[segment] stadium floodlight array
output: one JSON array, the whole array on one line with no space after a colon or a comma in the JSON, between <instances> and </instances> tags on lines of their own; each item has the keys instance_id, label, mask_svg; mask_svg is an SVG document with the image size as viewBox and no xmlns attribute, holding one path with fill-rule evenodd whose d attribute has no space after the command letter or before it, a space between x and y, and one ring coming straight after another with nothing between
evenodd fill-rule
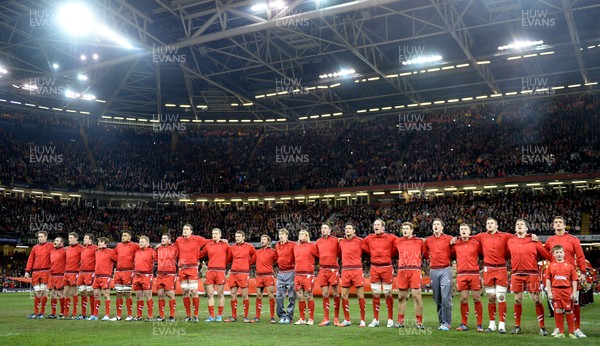
<instances>
[{"instance_id":1,"label":"stadium floodlight array","mask_svg":"<svg viewBox=\"0 0 600 346\"><path fill-rule=\"evenodd\" d=\"M268 9L281 9L285 7L286 5L283 1L279 0L274 0L276 1L265 2L253 5L250 9L255 12L260 12L265 11Z\"/></svg>"},{"instance_id":2,"label":"stadium floodlight array","mask_svg":"<svg viewBox=\"0 0 600 346\"><path fill-rule=\"evenodd\" d=\"M93 33L97 34L117 44L121 47L129 49L133 49L133 45L127 40L120 35L113 31L108 27L98 22L91 9L84 5L83 3L72 2L64 5L58 10L58 23L68 35L83 36ZM85 55L81 55L81 61L86 59ZM93 58L97 60L97 56Z\"/></svg>"},{"instance_id":3,"label":"stadium floodlight array","mask_svg":"<svg viewBox=\"0 0 600 346\"><path fill-rule=\"evenodd\" d=\"M69 89L67 89L64 94L67 98L71 98L80 99L88 101L92 101L96 99L96 96L92 94L85 93L81 93L75 92Z\"/></svg>"},{"instance_id":4,"label":"stadium floodlight array","mask_svg":"<svg viewBox=\"0 0 600 346\"><path fill-rule=\"evenodd\" d=\"M0 78L3 74L7 74L8 72L9 71L5 68L1 66L0 67Z\"/></svg>"},{"instance_id":5,"label":"stadium floodlight array","mask_svg":"<svg viewBox=\"0 0 600 346\"><path fill-rule=\"evenodd\" d=\"M407 60L402 62L403 65L422 64L430 63L433 62L440 61L443 59L441 55L433 55L429 56L419 56L415 58Z\"/></svg>"},{"instance_id":6,"label":"stadium floodlight array","mask_svg":"<svg viewBox=\"0 0 600 346\"><path fill-rule=\"evenodd\" d=\"M323 79L326 78L343 77L355 73L355 70L353 69L343 69L339 71L331 73L327 73L319 75L319 78Z\"/></svg>"},{"instance_id":7,"label":"stadium floodlight array","mask_svg":"<svg viewBox=\"0 0 600 346\"><path fill-rule=\"evenodd\" d=\"M516 41L510 44L498 47L498 50L502 51L503 50L514 49L531 48L529 47L539 46L543 45L543 40L538 40L540 41Z\"/></svg>"}]
</instances>

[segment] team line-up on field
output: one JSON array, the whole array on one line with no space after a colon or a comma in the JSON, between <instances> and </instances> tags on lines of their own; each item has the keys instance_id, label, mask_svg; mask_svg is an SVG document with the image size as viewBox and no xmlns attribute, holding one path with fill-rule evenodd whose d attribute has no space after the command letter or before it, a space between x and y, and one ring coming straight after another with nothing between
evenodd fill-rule
<instances>
[{"instance_id":1,"label":"team line-up on field","mask_svg":"<svg viewBox=\"0 0 600 346\"><path fill-rule=\"evenodd\" d=\"M483 257L483 283L488 300L489 327L484 331L506 333L506 322L508 278L507 261L511 263L511 291L515 293L515 326L511 333L520 334L523 292L528 291L533 299L541 335L547 336L540 293L545 288L555 311L556 328L551 335L564 338L564 318L568 324L569 338L586 337L580 329L579 284L585 282L585 258L579 240L565 232L565 218L558 216L553 219L554 234L542 245L534 234L529 236L527 223L520 218L515 224L515 234L498 231L498 222L491 217L486 220L486 231L472 236L469 224L460 224L460 237L452 237L443 233L444 225L441 219L434 219L432 226L433 234L425 239L413 236L413 225L408 222L402 223L402 237L385 232L384 221L378 218L373 224L373 233L363 239L355 235L356 231L352 224L345 224L343 239L331 236L331 227L325 223L321 226L322 237L311 244L308 231L300 230L298 242L289 241L287 229L278 230L279 239L273 250L269 235L261 235L261 249L244 242L244 231L236 232L233 246L221 238L221 229L213 228L211 240L193 234L192 225L184 224L181 236L173 243L169 234L162 234L161 243L152 248L147 236L141 236L138 243L131 242L131 232L125 231L115 249L106 248L110 239L101 236L96 247L93 234L85 234L82 245L78 243L78 233L68 233L68 247L60 236L52 243L47 242L47 232L38 232L38 244L31 250L26 269L26 278L31 277L35 293L34 312L28 318L43 319L50 289L52 313L48 318L97 320L102 296L106 312L101 321L119 321L123 319L123 303L127 310L126 322L143 320L143 306L147 306L147 321L174 321L176 279L180 282L186 314L185 322L199 322L198 266L201 259L208 258L206 289L209 315L205 322L237 322L238 295L242 295L244 323L260 323L263 295L269 296L270 323L292 324L297 298L300 316L294 325L313 325L315 306L312 292L315 280L322 289L324 319L317 325L346 327L351 325L349 302L350 289L355 286L360 310L359 327L365 327L364 277L362 259L363 254L370 256L370 277L374 319L367 327L378 327L381 296L385 298L387 309L387 327L405 328L406 303L410 288L414 304L416 328L423 329L422 275L421 270L423 258L429 260L433 296L437 306L439 330L449 331L452 323L452 260L456 259L457 275L456 282L461 299L460 309L462 320L456 331L466 331L469 311L468 300L470 290L474 302L477 332L482 332L481 271L479 260ZM256 316L250 319L248 289L251 264L256 267ZM223 320L225 282L228 264L230 268L228 283L231 288L231 317ZM397 259L398 314L395 323L393 318L394 302L392 293L393 273L392 259ZM113 280L116 293L116 316L111 318L110 286ZM154 320L153 280L157 289L159 317ZM538 260L551 261L540 278ZM137 307L134 317L132 291L136 293ZM334 316L331 322L330 295L334 302ZM81 314L76 315L79 298L81 302ZM344 312L343 321L339 321L340 306ZM168 297L169 317L164 317ZM318 276L314 276L317 259L319 264ZM215 315L215 291L217 295L217 311Z\"/></svg>"}]
</instances>

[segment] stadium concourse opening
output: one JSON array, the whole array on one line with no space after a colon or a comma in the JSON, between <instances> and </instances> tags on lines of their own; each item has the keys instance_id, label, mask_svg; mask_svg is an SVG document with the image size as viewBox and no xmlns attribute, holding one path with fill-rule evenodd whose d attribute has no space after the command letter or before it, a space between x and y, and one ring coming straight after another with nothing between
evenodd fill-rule
<instances>
[{"instance_id":1,"label":"stadium concourse opening","mask_svg":"<svg viewBox=\"0 0 600 346\"><path fill-rule=\"evenodd\" d=\"M153 1L94 0L85 2L24 0L3 3L0 13L0 221L1 338L8 344L85 343L136 344L135 335L152 335L148 343L195 343L208 335L217 343L275 344L292 335L284 328L313 328L301 341L314 344L397 343L399 338L427 338L425 344L507 342L505 334L520 334L518 343L538 343L544 338L600 338L597 270L600 266L600 43L597 32L600 3L593 0L563 1L487 0L481 1L353 0ZM106 331L100 339L88 332L92 323Z\"/></svg>"}]
</instances>

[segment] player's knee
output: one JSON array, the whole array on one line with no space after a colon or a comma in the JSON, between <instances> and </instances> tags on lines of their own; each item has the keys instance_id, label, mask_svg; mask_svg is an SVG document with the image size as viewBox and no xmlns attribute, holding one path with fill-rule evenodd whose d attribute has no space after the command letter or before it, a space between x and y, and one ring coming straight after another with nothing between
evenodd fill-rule
<instances>
[{"instance_id":1,"label":"player's knee","mask_svg":"<svg viewBox=\"0 0 600 346\"><path fill-rule=\"evenodd\" d=\"M496 298L498 302L505 302L507 290L507 287L497 286L496 291Z\"/></svg>"}]
</instances>

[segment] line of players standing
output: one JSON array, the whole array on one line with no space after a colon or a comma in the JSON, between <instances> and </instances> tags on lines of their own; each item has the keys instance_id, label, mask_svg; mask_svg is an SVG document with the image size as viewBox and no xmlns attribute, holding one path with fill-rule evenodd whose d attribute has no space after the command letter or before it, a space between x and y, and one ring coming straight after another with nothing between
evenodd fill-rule
<instances>
[{"instance_id":1,"label":"line of players standing","mask_svg":"<svg viewBox=\"0 0 600 346\"><path fill-rule=\"evenodd\" d=\"M43 318L49 289L51 294L52 318L85 319L90 308L89 320L97 320L102 296L105 303L105 320L117 321L123 319L123 303L128 311L125 320L143 320L143 305L147 305L147 321L153 321L152 287L155 280L158 294L159 321L175 321L175 284L178 279L182 289L187 322L199 322L198 261L208 256L208 269L205 281L209 315L205 322L237 322L238 292L243 298L243 322L260 323L263 294L269 295L270 322L275 324L275 305L280 324L292 324L296 297L299 302L300 317L294 325L313 325L315 306L312 292L315 279L322 289L324 318L318 326L330 326L330 295L334 300L334 325L344 327L351 325L349 302L350 288L355 286L360 308L359 328L366 326L362 255L370 256L370 277L374 318L369 327L378 327L381 295L385 298L388 314L387 327L405 328L406 302L411 289L417 329L423 329L422 274L422 259L429 259L431 281L441 330L450 330L452 315L452 258L457 262L457 286L460 293L462 322L456 330L466 331L469 308L467 302L470 290L474 300L478 331L484 331L482 325L481 283L479 259L483 256L483 282L488 300L489 325L485 332L506 332L506 296L508 285L507 261L511 261L511 291L515 293L515 327L512 334L520 334L523 291L529 291L534 302L541 335L546 335L540 292L543 288L538 272L538 260L545 259L557 262L558 254L550 255L549 250L560 244L566 265L582 270L580 280L585 280L585 260L579 240L565 232L565 219L557 216L552 222L556 233L543 246L534 235L527 235L527 223L523 220L516 220L515 234L499 232L497 221L490 217L486 222L486 232L471 236L470 225L460 224L458 239L443 233L444 225L441 219L433 219L433 235L423 239L413 236L413 225L408 222L402 223L402 237L385 232L385 222L378 218L373 224L373 233L363 239L357 237L353 224L345 225L343 238L332 237L329 224L321 225L322 238L311 244L308 231L300 230L298 242L289 242L287 230L281 228L275 249L270 248L271 238L266 235L261 236L261 248L257 250L244 241L244 232L237 231L233 246L221 239L221 229L213 228L211 240L192 234L192 226L186 223L181 234L172 244L170 234L164 234L159 245L152 249L148 237L142 236L137 244L131 241L131 232L125 231L115 249L107 249L108 239L101 236L95 246L93 234L85 234L82 246L76 233L69 233L67 247L61 237L48 244L46 232L38 232L38 243L32 250L26 268L26 277L31 276L35 293L34 312L29 318ZM585 337L580 328L580 311L575 292L571 292L572 299L554 299L554 307L557 313L557 327L552 335L563 336L562 316L564 311L572 336ZM248 283L251 264L256 266L256 313L254 319L249 317ZM546 271L546 287L551 297L556 284L576 291L579 287L568 280L555 283L551 264ZM231 317L222 320L227 265L230 265L229 285L231 289ZM398 261L396 283L398 294L398 315L395 323L393 318L394 302L392 292L394 257ZM111 280L116 292L116 316L110 319L110 294ZM137 310L134 317L132 291L137 295ZM315 277L315 260L319 260L319 275ZM76 316L79 297L81 301L81 314ZM170 316L165 318L166 297ZM340 305L345 319L339 322ZM500 324L495 324L497 307ZM216 315L214 291L218 298ZM158 264L156 278L154 274L154 263Z\"/></svg>"}]
</instances>

